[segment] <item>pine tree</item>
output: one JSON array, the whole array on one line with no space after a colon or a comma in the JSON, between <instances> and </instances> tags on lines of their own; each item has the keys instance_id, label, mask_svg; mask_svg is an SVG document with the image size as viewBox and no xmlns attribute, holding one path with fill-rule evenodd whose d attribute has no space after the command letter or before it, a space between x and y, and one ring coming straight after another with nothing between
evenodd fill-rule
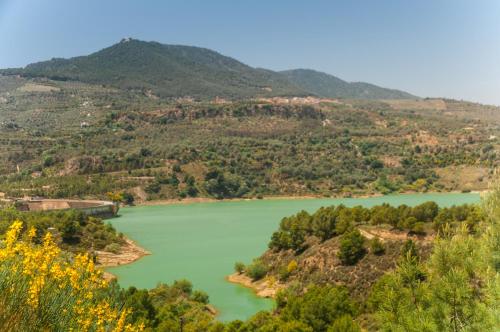
<instances>
[{"instance_id":1,"label":"pine tree","mask_svg":"<svg viewBox=\"0 0 500 332\"><path fill-rule=\"evenodd\" d=\"M418 258L409 254L400 262L395 272L383 278L375 288L371 300L378 309L377 315L382 329L392 331L493 331L498 330L500 323L498 312L500 307L500 285L499 270L500 234L499 230L500 212L500 188L498 187L483 201L483 209L488 216L488 220L479 224L473 234L465 222L458 230L447 229L442 237L436 239L432 253L428 261L423 264L419 262Z\"/></svg>"}]
</instances>

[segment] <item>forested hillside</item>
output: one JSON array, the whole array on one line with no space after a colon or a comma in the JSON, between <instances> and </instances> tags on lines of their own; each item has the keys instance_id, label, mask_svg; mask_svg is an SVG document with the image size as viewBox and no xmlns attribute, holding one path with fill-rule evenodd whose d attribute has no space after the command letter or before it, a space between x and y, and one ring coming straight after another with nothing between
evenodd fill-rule
<instances>
[{"instance_id":1,"label":"forested hillside","mask_svg":"<svg viewBox=\"0 0 500 332\"><path fill-rule=\"evenodd\" d=\"M403 205L396 207L386 204L369 208L358 206L350 208L342 205L321 208L312 214L302 211L293 216L283 218L277 231L272 234L268 251L247 266L238 268L255 281L268 279L273 281L275 290L291 286L305 288L311 283L338 284L345 286L352 296L364 301L368 295L367 290L385 273L395 268L402 252L410 251L424 258L428 257L432 241L436 235L442 235L452 227L464 225L471 232L475 232L479 224L485 220L485 215L479 207L472 205L454 206L450 208L440 208L435 202L429 202L413 207Z\"/></svg>"},{"instance_id":2,"label":"forested hillside","mask_svg":"<svg viewBox=\"0 0 500 332\"><path fill-rule=\"evenodd\" d=\"M25 68L7 71L29 77L42 77L59 80L69 80L109 85L120 88L144 91L160 97L189 97L205 99L218 96L228 98L247 98L257 96L306 95L306 92L296 87L285 78L278 74L271 71L249 67L238 61L207 49L195 47L176 45L165 45L154 42L147 42L131 39L124 39L119 43L87 56L83 56L69 59L54 59L29 65Z\"/></svg>"},{"instance_id":3,"label":"forested hillside","mask_svg":"<svg viewBox=\"0 0 500 332\"><path fill-rule=\"evenodd\" d=\"M329 74L307 69L294 69L280 72L280 73L288 78L291 82L297 86L318 96L326 98L366 99L417 99L419 98L403 91L382 88L372 84L361 82L347 82Z\"/></svg>"},{"instance_id":4,"label":"forested hillside","mask_svg":"<svg viewBox=\"0 0 500 332\"><path fill-rule=\"evenodd\" d=\"M416 98L411 95L401 91L386 89L367 83L348 83L327 74L306 70L297 70L279 73L264 69L254 68L211 50L197 47L177 45L167 45L154 42L146 42L128 38L119 43L89 55L66 59L57 59L31 64L23 68L11 69L0 71L5 74L45 78L65 81L69 80L97 84L103 84L124 89L138 90L153 96L168 98L190 97L204 100L219 97L236 100L245 98L279 96L300 96L313 95L336 98L387 99Z\"/></svg>"},{"instance_id":5,"label":"forested hillside","mask_svg":"<svg viewBox=\"0 0 500 332\"><path fill-rule=\"evenodd\" d=\"M279 230L272 235L268 252L248 265L235 263L236 274L229 280L240 281L247 277L254 281L250 286L260 290L264 287L277 289L276 298L278 307L273 318L258 315L243 326L256 326L255 331L267 331L260 324L287 324L295 320L301 323L299 331L361 331L361 327L370 331L493 331L500 325L497 314L500 305L497 294L499 289L498 252L499 191L498 186L483 202L481 206L454 206L450 208L440 208L432 201L415 207L382 205L370 208L337 206L321 208L311 215L303 211L294 216L283 218Z\"/></svg>"}]
</instances>

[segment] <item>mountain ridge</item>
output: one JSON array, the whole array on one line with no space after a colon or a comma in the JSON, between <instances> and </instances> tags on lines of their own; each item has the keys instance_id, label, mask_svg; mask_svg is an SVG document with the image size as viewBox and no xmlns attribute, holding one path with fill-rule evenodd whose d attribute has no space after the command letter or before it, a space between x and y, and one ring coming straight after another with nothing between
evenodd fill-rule
<instances>
[{"instance_id":1,"label":"mountain ridge","mask_svg":"<svg viewBox=\"0 0 500 332\"><path fill-rule=\"evenodd\" d=\"M331 98L376 99L407 99L416 97L402 91L386 89L364 82L350 83L328 74L307 69L301 69L279 72L249 66L235 59L206 48L191 46L162 44L158 42L149 42L127 38L111 46L90 54L66 59L59 58L33 63L21 68L17 68L0 70L0 74L15 74L27 77L43 77L56 80L72 80L114 86L118 88L150 91L161 97L192 97L200 99L207 99L218 97L233 99L240 99L260 97L295 96L315 96Z\"/></svg>"},{"instance_id":2,"label":"mountain ridge","mask_svg":"<svg viewBox=\"0 0 500 332\"><path fill-rule=\"evenodd\" d=\"M296 69L292 69L279 72L300 88L313 92L320 97L331 98L364 99L416 99L419 98L406 92L400 90L384 88L370 83L362 82L348 82L333 75L312 69L300 68Z\"/></svg>"}]
</instances>

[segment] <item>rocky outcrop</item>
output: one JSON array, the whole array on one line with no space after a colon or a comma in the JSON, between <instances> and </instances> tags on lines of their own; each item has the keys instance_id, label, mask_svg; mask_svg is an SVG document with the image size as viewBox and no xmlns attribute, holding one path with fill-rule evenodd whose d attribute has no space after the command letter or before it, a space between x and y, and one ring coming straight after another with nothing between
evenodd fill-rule
<instances>
[{"instance_id":1,"label":"rocky outcrop","mask_svg":"<svg viewBox=\"0 0 500 332\"><path fill-rule=\"evenodd\" d=\"M251 289L255 292L257 296L261 297L270 298L274 298L279 290L285 286L278 282L276 282L274 278L267 278L260 280L255 281L246 275L242 273L235 273L230 275L226 279L230 282L235 283Z\"/></svg>"},{"instance_id":2,"label":"rocky outcrop","mask_svg":"<svg viewBox=\"0 0 500 332\"><path fill-rule=\"evenodd\" d=\"M125 237L125 244L121 246L118 252L115 253L107 251L96 251L97 256L97 260L98 266L103 267L110 267L133 263L137 260L151 253L138 245L133 241Z\"/></svg>"}]
</instances>

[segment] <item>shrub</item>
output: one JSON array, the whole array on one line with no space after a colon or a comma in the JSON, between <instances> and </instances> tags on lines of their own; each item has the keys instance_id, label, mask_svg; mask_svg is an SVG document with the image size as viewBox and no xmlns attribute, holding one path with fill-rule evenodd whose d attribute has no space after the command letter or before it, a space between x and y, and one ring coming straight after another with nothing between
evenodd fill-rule
<instances>
[{"instance_id":1,"label":"shrub","mask_svg":"<svg viewBox=\"0 0 500 332\"><path fill-rule=\"evenodd\" d=\"M401 256L404 257L411 256L409 257L414 257L418 256L418 251L416 246L414 242L410 239L406 241L405 242L401 250Z\"/></svg>"},{"instance_id":2,"label":"shrub","mask_svg":"<svg viewBox=\"0 0 500 332\"><path fill-rule=\"evenodd\" d=\"M118 254L120 252L121 246L119 244L115 243L112 243L108 245L104 248L104 251L111 252L115 254Z\"/></svg>"},{"instance_id":3,"label":"shrub","mask_svg":"<svg viewBox=\"0 0 500 332\"><path fill-rule=\"evenodd\" d=\"M233 174L226 174L219 170L215 169L208 172L205 177L205 181L204 185L207 192L214 197L218 199L240 197L247 193L249 189L242 179L238 176Z\"/></svg>"},{"instance_id":4,"label":"shrub","mask_svg":"<svg viewBox=\"0 0 500 332\"><path fill-rule=\"evenodd\" d=\"M412 229L413 227L418 221L415 217L411 216L410 216L402 220L398 223L398 228L403 229Z\"/></svg>"},{"instance_id":5,"label":"shrub","mask_svg":"<svg viewBox=\"0 0 500 332\"><path fill-rule=\"evenodd\" d=\"M287 269L287 266L281 266L278 271L278 279L283 282L287 281L290 276L290 274Z\"/></svg>"},{"instance_id":6,"label":"shrub","mask_svg":"<svg viewBox=\"0 0 500 332\"><path fill-rule=\"evenodd\" d=\"M197 290L193 292L192 296L192 300L193 300L200 303L207 304L209 303L209 298L208 294L202 291Z\"/></svg>"},{"instance_id":7,"label":"shrub","mask_svg":"<svg viewBox=\"0 0 500 332\"><path fill-rule=\"evenodd\" d=\"M51 155L44 157L43 162L43 166L45 167L49 167L55 164L55 160L54 160L53 156L49 156Z\"/></svg>"},{"instance_id":8,"label":"shrub","mask_svg":"<svg viewBox=\"0 0 500 332\"><path fill-rule=\"evenodd\" d=\"M291 260L286 266L282 266L279 268L278 275L280 281L284 281L288 280L288 279L293 272L297 270L298 266L298 264L296 260Z\"/></svg>"},{"instance_id":9,"label":"shrub","mask_svg":"<svg viewBox=\"0 0 500 332\"><path fill-rule=\"evenodd\" d=\"M192 291L190 283L185 281L179 281L170 286L166 284L160 283L153 289L148 290L131 287L120 292L119 298L122 299L127 307L132 309L131 316L131 321L144 325L146 331L212 331L208 328L213 322L213 314L208 311L206 305L210 302L207 294L201 291Z\"/></svg>"},{"instance_id":10,"label":"shrub","mask_svg":"<svg viewBox=\"0 0 500 332\"><path fill-rule=\"evenodd\" d=\"M125 192L122 194L123 198L122 202L128 205L132 205L134 203L135 199L133 195L134 194L132 194L128 192Z\"/></svg>"},{"instance_id":11,"label":"shrub","mask_svg":"<svg viewBox=\"0 0 500 332\"><path fill-rule=\"evenodd\" d=\"M281 311L283 320L288 321L296 320L305 323L309 326L316 332L326 332L328 328L336 320L345 315L355 315L355 307L349 296L348 292L344 287L328 286L317 286L315 285L308 288L307 292L303 294L288 294L287 303Z\"/></svg>"},{"instance_id":12,"label":"shrub","mask_svg":"<svg viewBox=\"0 0 500 332\"><path fill-rule=\"evenodd\" d=\"M245 264L241 262L236 262L234 266L235 273L236 272L240 274L244 272L245 270Z\"/></svg>"},{"instance_id":13,"label":"shrub","mask_svg":"<svg viewBox=\"0 0 500 332\"><path fill-rule=\"evenodd\" d=\"M246 267L246 271L247 275L255 281L258 280L262 279L267 273L268 269L266 265L260 260L257 259L252 262L252 264L251 264Z\"/></svg>"},{"instance_id":14,"label":"shrub","mask_svg":"<svg viewBox=\"0 0 500 332\"><path fill-rule=\"evenodd\" d=\"M361 328L359 326L350 315L344 315L339 318L335 320L331 326L327 329L327 332L361 332Z\"/></svg>"},{"instance_id":15,"label":"shrub","mask_svg":"<svg viewBox=\"0 0 500 332\"><path fill-rule=\"evenodd\" d=\"M73 261L68 261L66 256L57 246L48 232L40 245L34 243L35 229L31 228L27 233L24 240L20 240L20 233L23 226L22 222L16 220L6 233L5 240L0 251L0 297L1 309L0 328L5 331L66 331L70 330L85 331L111 330L116 331L135 331L139 329L125 323L129 313L129 309L119 310L119 306L106 295L108 284L102 277L102 272L95 269L92 259L87 255L76 255Z\"/></svg>"},{"instance_id":16,"label":"shrub","mask_svg":"<svg viewBox=\"0 0 500 332\"><path fill-rule=\"evenodd\" d=\"M344 234L341 239L340 244L340 249L338 255L339 258L344 265L353 265L359 261L365 254L365 250L363 246L365 239L357 229L349 233Z\"/></svg>"},{"instance_id":17,"label":"shrub","mask_svg":"<svg viewBox=\"0 0 500 332\"><path fill-rule=\"evenodd\" d=\"M416 234L423 235L426 233L425 230L425 226L423 222L416 222L411 229L411 232Z\"/></svg>"},{"instance_id":18,"label":"shrub","mask_svg":"<svg viewBox=\"0 0 500 332\"><path fill-rule=\"evenodd\" d=\"M439 209L438 205L434 202L430 201L416 206L412 209L412 214L418 221L425 222L430 222L434 220L434 219L437 215L439 211Z\"/></svg>"},{"instance_id":19,"label":"shrub","mask_svg":"<svg viewBox=\"0 0 500 332\"><path fill-rule=\"evenodd\" d=\"M342 218L336 223L335 230L335 231L337 235L341 235L351 230L353 227L351 220L350 220L346 218Z\"/></svg>"},{"instance_id":20,"label":"shrub","mask_svg":"<svg viewBox=\"0 0 500 332\"><path fill-rule=\"evenodd\" d=\"M376 237L377 238L372 239L370 245L370 249L372 253L376 255L380 255L384 254L385 250L385 246L384 245L380 240L380 239Z\"/></svg>"},{"instance_id":21,"label":"shrub","mask_svg":"<svg viewBox=\"0 0 500 332\"><path fill-rule=\"evenodd\" d=\"M372 161L371 160L370 167L373 169L380 169L384 167L384 166L383 162L377 159L376 159Z\"/></svg>"},{"instance_id":22,"label":"shrub","mask_svg":"<svg viewBox=\"0 0 500 332\"><path fill-rule=\"evenodd\" d=\"M189 295L193 292L192 291L193 288L192 284L189 280L183 279L179 280L176 280L171 287L172 287L172 289L178 290L184 294Z\"/></svg>"},{"instance_id":23,"label":"shrub","mask_svg":"<svg viewBox=\"0 0 500 332\"><path fill-rule=\"evenodd\" d=\"M298 264L296 260L292 260L287 266L287 272L290 274L294 272L298 267Z\"/></svg>"},{"instance_id":24,"label":"shrub","mask_svg":"<svg viewBox=\"0 0 500 332\"><path fill-rule=\"evenodd\" d=\"M154 182L145 187L145 191L150 194L157 193L159 193L161 189L161 185L157 182Z\"/></svg>"},{"instance_id":25,"label":"shrub","mask_svg":"<svg viewBox=\"0 0 500 332\"><path fill-rule=\"evenodd\" d=\"M191 197L196 197L198 194L198 190L195 186L191 185L189 185L186 190L187 195Z\"/></svg>"}]
</instances>

